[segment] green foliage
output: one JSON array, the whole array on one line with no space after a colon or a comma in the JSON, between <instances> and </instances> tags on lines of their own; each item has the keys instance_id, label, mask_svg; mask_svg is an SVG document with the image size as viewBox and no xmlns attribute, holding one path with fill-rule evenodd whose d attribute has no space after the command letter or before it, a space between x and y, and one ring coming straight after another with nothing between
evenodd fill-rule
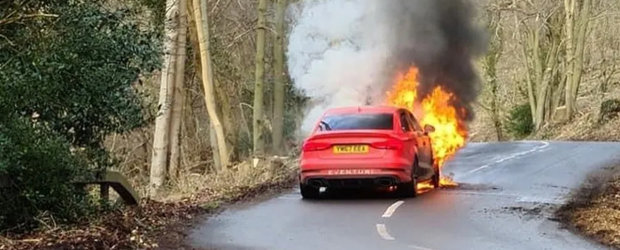
<instances>
[{"instance_id":1,"label":"green foliage","mask_svg":"<svg viewBox=\"0 0 620 250\"><path fill-rule=\"evenodd\" d=\"M62 134L74 145L96 147L107 133L125 131L141 125L140 102L130 84L136 81L141 69L151 70L156 66L159 59L149 36L139 31L137 26L123 22L123 12L113 13L102 12L96 5L79 4L54 8L55 12L63 14L52 22L38 22L31 26L19 28L25 36L18 36L14 42L15 46L0 46L0 61L8 62L0 72L0 82L5 83L0 88L3 100L8 100L9 109L24 115L36 113L56 131Z\"/></svg>"},{"instance_id":2,"label":"green foliage","mask_svg":"<svg viewBox=\"0 0 620 250\"><path fill-rule=\"evenodd\" d=\"M8 186L0 190L0 228L27 229L34 224L34 218L46 211L60 221L74 220L88 211L88 204L83 190L79 190L70 182L77 178L85 175L86 163L78 156L70 152L70 144L62 137L37 123L33 123L24 118L16 118L0 124L0 176L4 176L8 181Z\"/></svg>"},{"instance_id":3,"label":"green foliage","mask_svg":"<svg viewBox=\"0 0 620 250\"><path fill-rule=\"evenodd\" d=\"M531 110L529 104L524 104L513 107L509 112L509 115L505 123L506 129L510 134L517 138L522 138L532 133L534 128L534 124L532 119Z\"/></svg>"},{"instance_id":4,"label":"green foliage","mask_svg":"<svg viewBox=\"0 0 620 250\"><path fill-rule=\"evenodd\" d=\"M0 12L0 36L0 139L0 171L11 176L12 191L6 192L0 205L0 228L32 223L32 217L46 211L58 219L74 219L82 213L80 208L85 206L86 194L74 189L70 182L78 178L87 178L93 170L102 170L113 163L102 145L105 137L111 133L128 131L142 125L144 121L141 110L142 102L132 86L139 83L138 78L142 72L151 72L159 65L160 55L155 32L130 21L135 13L129 10L110 11L99 5L101 1L26 1L1 7L8 7ZM30 13L45 13L45 15L30 17Z\"/></svg>"},{"instance_id":5,"label":"green foliage","mask_svg":"<svg viewBox=\"0 0 620 250\"><path fill-rule=\"evenodd\" d=\"M599 122L605 122L612 119L616 117L620 114L620 99L610 99L602 102L601 105L599 118Z\"/></svg>"}]
</instances>

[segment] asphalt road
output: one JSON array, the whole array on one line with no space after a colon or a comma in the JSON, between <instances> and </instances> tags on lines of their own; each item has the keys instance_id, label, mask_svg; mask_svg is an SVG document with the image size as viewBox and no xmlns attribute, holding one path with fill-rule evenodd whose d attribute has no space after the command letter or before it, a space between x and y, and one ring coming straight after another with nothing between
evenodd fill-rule
<instances>
[{"instance_id":1,"label":"asphalt road","mask_svg":"<svg viewBox=\"0 0 620 250\"><path fill-rule=\"evenodd\" d=\"M524 142L510 143L473 143L464 148L444 170L444 174L451 175L462 185L456 189L431 190L416 198L400 199L374 194L329 197L323 200L311 201L302 200L297 189L264 201L237 205L201 223L189 235L187 244L198 249L414 249L422 250L463 249L598 249L602 247L560 228L559 223L549 219L554 209L564 202L569 192L579 186L587 174L620 157L620 143Z\"/></svg>"}]
</instances>

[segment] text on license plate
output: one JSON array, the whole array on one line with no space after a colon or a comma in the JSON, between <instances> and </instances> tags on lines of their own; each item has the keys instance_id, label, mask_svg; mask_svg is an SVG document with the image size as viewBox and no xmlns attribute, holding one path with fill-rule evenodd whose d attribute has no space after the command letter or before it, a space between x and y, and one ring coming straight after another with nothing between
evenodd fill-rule
<instances>
[{"instance_id":1,"label":"text on license plate","mask_svg":"<svg viewBox=\"0 0 620 250\"><path fill-rule=\"evenodd\" d=\"M377 174L379 171L375 169L333 169L327 171L327 175L368 175Z\"/></svg>"},{"instance_id":2,"label":"text on license plate","mask_svg":"<svg viewBox=\"0 0 620 250\"><path fill-rule=\"evenodd\" d=\"M369 152L369 146L367 145L335 145L333 148L333 153L336 154L364 154Z\"/></svg>"}]
</instances>

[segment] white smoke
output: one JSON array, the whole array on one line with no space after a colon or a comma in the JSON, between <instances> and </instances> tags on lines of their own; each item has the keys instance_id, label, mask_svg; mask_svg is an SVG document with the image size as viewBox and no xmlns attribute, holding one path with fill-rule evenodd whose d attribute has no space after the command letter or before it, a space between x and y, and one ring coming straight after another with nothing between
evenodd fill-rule
<instances>
[{"instance_id":1,"label":"white smoke","mask_svg":"<svg viewBox=\"0 0 620 250\"><path fill-rule=\"evenodd\" d=\"M294 6L297 10L290 35L287 53L289 72L295 87L312 99L301 128L302 134L307 134L312 128L324 111L329 108L341 106L353 106L379 103L384 96L384 91L383 87L385 78L384 67L389 56L390 52L384 39L386 30L375 11L373 0L305 0Z\"/></svg>"},{"instance_id":2,"label":"white smoke","mask_svg":"<svg viewBox=\"0 0 620 250\"><path fill-rule=\"evenodd\" d=\"M473 22L475 16L470 0L301 0L292 7L293 21L287 51L289 73L296 88L303 91L312 100L300 130L303 134L307 134L324 111L331 107L381 104L385 97L385 92L393 82L395 73L402 72L415 65L420 69L421 78L419 91L426 95L439 84L452 93L459 97L453 104L466 110L460 120L470 121L473 117L472 104L478 96L478 79L473 64L473 59L483 54L486 46L481 30Z\"/></svg>"}]
</instances>

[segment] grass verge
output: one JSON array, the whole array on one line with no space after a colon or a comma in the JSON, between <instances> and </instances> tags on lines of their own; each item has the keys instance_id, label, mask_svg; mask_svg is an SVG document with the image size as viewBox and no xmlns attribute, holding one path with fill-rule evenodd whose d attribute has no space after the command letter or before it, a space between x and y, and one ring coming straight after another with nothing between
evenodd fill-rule
<instances>
[{"instance_id":1,"label":"grass verge","mask_svg":"<svg viewBox=\"0 0 620 250\"><path fill-rule=\"evenodd\" d=\"M604 169L591 175L577 192L574 193L570 201L559 209L556 213L557 218L570 228L586 236L607 246L620 249L620 163Z\"/></svg>"},{"instance_id":2,"label":"grass verge","mask_svg":"<svg viewBox=\"0 0 620 250\"><path fill-rule=\"evenodd\" d=\"M132 207L117 207L96 217L86 219L82 222L70 225L55 225L53 218L47 218L45 225L35 231L24 234L16 234L4 233L0 235L0 250L12 249L126 249L177 248L182 245L186 229L195 222L196 218L215 211L226 204L249 199L269 191L275 191L291 187L296 179L296 163L291 160L276 160L254 168L248 163L242 163L214 174L200 175L191 175L172 184L170 191L163 201L143 200L140 206Z\"/></svg>"}]
</instances>

